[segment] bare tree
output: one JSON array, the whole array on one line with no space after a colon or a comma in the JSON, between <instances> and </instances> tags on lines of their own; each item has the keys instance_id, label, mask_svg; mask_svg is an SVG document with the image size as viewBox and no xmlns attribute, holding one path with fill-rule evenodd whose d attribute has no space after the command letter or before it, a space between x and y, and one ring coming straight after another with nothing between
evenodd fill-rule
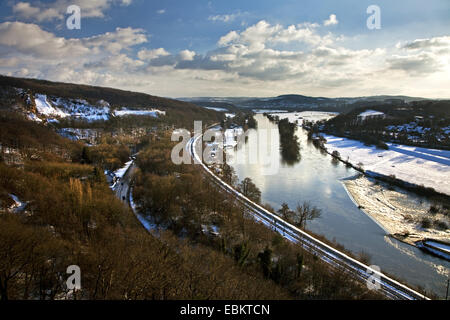
<instances>
[{"instance_id":1,"label":"bare tree","mask_svg":"<svg viewBox=\"0 0 450 320\"><path fill-rule=\"evenodd\" d=\"M241 192L247 197L253 201L259 203L261 199L261 192L256 185L252 182L251 178L246 177L241 183L240 183L238 187Z\"/></svg>"},{"instance_id":2,"label":"bare tree","mask_svg":"<svg viewBox=\"0 0 450 320\"><path fill-rule=\"evenodd\" d=\"M282 203L281 208L277 211L280 216L286 221L290 223L292 223L292 219L295 213L289 207L287 203Z\"/></svg>"},{"instance_id":3,"label":"bare tree","mask_svg":"<svg viewBox=\"0 0 450 320\"><path fill-rule=\"evenodd\" d=\"M298 219L297 226L304 229L306 226L306 222L309 221L313 220L320 217L321 215L321 210L315 207L311 206L309 202L305 202L302 204L298 203L295 213L296 213Z\"/></svg>"}]
</instances>

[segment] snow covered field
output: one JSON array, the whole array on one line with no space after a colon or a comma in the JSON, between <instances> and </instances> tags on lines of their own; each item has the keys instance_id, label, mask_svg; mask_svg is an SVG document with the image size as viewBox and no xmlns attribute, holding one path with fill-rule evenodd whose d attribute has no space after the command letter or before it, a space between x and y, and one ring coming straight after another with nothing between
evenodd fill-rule
<instances>
[{"instance_id":1,"label":"snow covered field","mask_svg":"<svg viewBox=\"0 0 450 320\"><path fill-rule=\"evenodd\" d=\"M366 146L361 142L344 138L327 135L323 135L327 141L325 145L329 152L338 151L343 160L347 160L354 165L361 163L364 170L368 172L372 172L388 176L393 175L398 179L414 184L432 188L439 192L450 195L450 151L423 148L387 143L389 150L378 149L373 146Z\"/></svg>"},{"instance_id":2,"label":"snow covered field","mask_svg":"<svg viewBox=\"0 0 450 320\"><path fill-rule=\"evenodd\" d=\"M286 113L289 111L285 110L281 110L267 109L253 109L252 111L255 113Z\"/></svg>"},{"instance_id":3,"label":"snow covered field","mask_svg":"<svg viewBox=\"0 0 450 320\"><path fill-rule=\"evenodd\" d=\"M339 113L331 112L309 111L305 111L304 112L300 112L278 113L271 113L272 116L277 116L281 119L285 119L286 118L292 123L296 123L300 126L302 125L304 120L308 121L312 121L327 120L336 116Z\"/></svg>"},{"instance_id":4,"label":"snow covered field","mask_svg":"<svg viewBox=\"0 0 450 320\"><path fill-rule=\"evenodd\" d=\"M388 176L394 175L398 179L414 184L433 188L437 191L445 194L450 195L450 151L432 149L387 143L389 150L378 149L373 146L367 146L363 143L359 141L328 135L324 135L327 141L325 145L329 152L338 151L342 159L346 160L355 165L362 164L364 170ZM302 124L303 120L315 121L334 117L337 113L327 112L306 111L297 113L273 113L281 119L288 118L290 122Z\"/></svg>"}]
</instances>

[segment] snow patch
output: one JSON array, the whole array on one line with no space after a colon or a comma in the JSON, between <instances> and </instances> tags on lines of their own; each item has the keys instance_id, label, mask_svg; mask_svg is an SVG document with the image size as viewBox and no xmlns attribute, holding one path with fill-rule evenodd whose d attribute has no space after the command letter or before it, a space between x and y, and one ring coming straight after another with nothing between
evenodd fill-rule
<instances>
[{"instance_id":1,"label":"snow patch","mask_svg":"<svg viewBox=\"0 0 450 320\"><path fill-rule=\"evenodd\" d=\"M114 111L114 115L117 116L137 115L150 116L157 118L159 115L165 115L165 111L157 110L159 109L141 110L131 110L124 108L126 109L118 110Z\"/></svg>"},{"instance_id":2,"label":"snow patch","mask_svg":"<svg viewBox=\"0 0 450 320\"><path fill-rule=\"evenodd\" d=\"M204 108L212 110L219 112L227 112L228 110L224 108L212 107L204 107Z\"/></svg>"},{"instance_id":3,"label":"snow patch","mask_svg":"<svg viewBox=\"0 0 450 320\"><path fill-rule=\"evenodd\" d=\"M47 96L42 94L36 94L35 97L35 103L38 113L42 114L46 116L53 116L66 117L69 115L68 114L59 109L52 106L47 99Z\"/></svg>"},{"instance_id":4,"label":"snow patch","mask_svg":"<svg viewBox=\"0 0 450 320\"><path fill-rule=\"evenodd\" d=\"M133 160L129 160L131 161L126 162L124 166L124 167L121 168L115 171L114 174L116 177L121 179L127 171L129 167L130 167L133 162Z\"/></svg>"}]
</instances>

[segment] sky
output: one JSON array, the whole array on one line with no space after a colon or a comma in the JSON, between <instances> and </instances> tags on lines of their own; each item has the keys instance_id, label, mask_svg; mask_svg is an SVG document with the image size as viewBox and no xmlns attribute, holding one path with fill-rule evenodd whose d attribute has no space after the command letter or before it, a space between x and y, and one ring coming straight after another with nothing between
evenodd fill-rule
<instances>
[{"instance_id":1,"label":"sky","mask_svg":"<svg viewBox=\"0 0 450 320\"><path fill-rule=\"evenodd\" d=\"M75 0L21 1L5 0L0 3L0 74L13 76L111 87L168 97L185 97L206 96L223 97L244 96L267 97L290 94L330 97L350 97L386 94L433 98L450 98L450 0L353 0L246 0L209 1L205 0ZM76 20L73 11L66 11L73 4L80 9L79 29L69 28ZM367 8L374 5L379 9L379 19ZM379 21L379 28L372 28Z\"/></svg>"}]
</instances>

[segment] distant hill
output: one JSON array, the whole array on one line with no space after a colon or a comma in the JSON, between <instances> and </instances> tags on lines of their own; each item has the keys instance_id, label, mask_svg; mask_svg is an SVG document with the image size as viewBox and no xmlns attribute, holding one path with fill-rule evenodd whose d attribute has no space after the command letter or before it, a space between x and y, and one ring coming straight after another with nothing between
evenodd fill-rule
<instances>
[{"instance_id":1,"label":"distant hill","mask_svg":"<svg viewBox=\"0 0 450 320\"><path fill-rule=\"evenodd\" d=\"M287 94L274 97L261 98L247 97L228 97L222 98L212 97L182 98L179 100L187 101L206 106L213 106L219 104L229 104L235 107L241 108L274 109L298 110L315 109L341 111L348 110L350 106L356 103L365 103L374 104L379 103L388 104L409 103L413 101L422 101L427 99L418 97L398 96L391 96L387 95L360 97L348 98L349 97L338 98L316 97L307 96L296 94Z\"/></svg>"}]
</instances>

